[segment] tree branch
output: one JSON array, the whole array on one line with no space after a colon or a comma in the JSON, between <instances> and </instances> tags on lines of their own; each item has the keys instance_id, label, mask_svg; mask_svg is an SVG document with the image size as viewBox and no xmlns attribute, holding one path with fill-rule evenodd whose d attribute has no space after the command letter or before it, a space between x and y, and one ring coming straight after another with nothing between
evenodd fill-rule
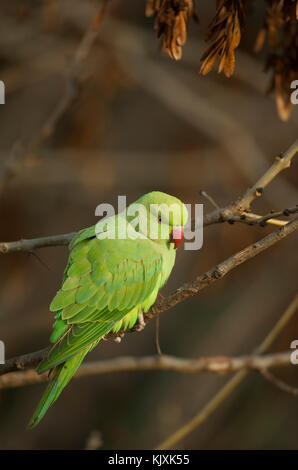
<instances>
[{"instance_id":1,"label":"tree branch","mask_svg":"<svg viewBox=\"0 0 298 470\"><path fill-rule=\"evenodd\" d=\"M291 161L298 151L298 138L289 149L285 153L278 155L275 159L275 161L272 165L265 173L255 184L251 189L250 187L243 197L238 201L237 206L239 210L245 210L249 208L253 200L257 197L262 194L264 188L283 170L290 167Z\"/></svg>"},{"instance_id":2,"label":"tree branch","mask_svg":"<svg viewBox=\"0 0 298 470\"><path fill-rule=\"evenodd\" d=\"M264 356L258 355L249 355L237 357L227 357L223 356L213 357L204 357L197 359L184 359L171 356L162 355L142 357L122 357L108 360L87 362L81 366L74 376L76 378L95 375L126 371L136 371L155 370L172 371L182 373L194 373L209 372L219 374L225 374L244 369L252 369L262 371L269 368L291 365L290 358L291 352L282 352ZM0 378L0 389L16 387L48 381L48 373L38 375L33 369L25 372L12 372Z\"/></svg>"},{"instance_id":3,"label":"tree branch","mask_svg":"<svg viewBox=\"0 0 298 470\"><path fill-rule=\"evenodd\" d=\"M72 233L50 236L31 239L23 239L18 241L12 242L0 242L0 253L5 254L9 253L22 251L27 252L31 252L37 248L53 246L68 245L72 239L78 232L72 232Z\"/></svg>"},{"instance_id":4,"label":"tree branch","mask_svg":"<svg viewBox=\"0 0 298 470\"><path fill-rule=\"evenodd\" d=\"M273 217L277 217L284 214L279 214L278 212L270 217L268 215L262 216L247 213L246 211L250 211L250 205L256 197L262 196L264 188L284 169L290 167L292 161L298 150L298 138L285 153L278 156L270 167L261 178L257 181L253 187L248 189L244 196L237 201L223 208L216 209L207 215L204 219L204 225L209 225L214 223L227 221L247 223L257 223L262 222L262 218L269 223L277 222L269 220ZM291 208L292 213L296 212L297 208Z\"/></svg>"},{"instance_id":5,"label":"tree branch","mask_svg":"<svg viewBox=\"0 0 298 470\"><path fill-rule=\"evenodd\" d=\"M241 264L247 261L292 233L298 228L298 217L293 220L284 226L279 228L265 237L235 254L203 274L199 276L190 283L186 283L169 296L158 300L145 316L144 321L146 323L161 313L173 307L187 298L196 294L216 281L224 278L228 273ZM44 358L50 349L46 348L42 350L7 360L5 364L0 366L0 375L10 372L27 368L34 366ZM119 337L119 333L109 333L106 338L114 337ZM137 331L135 327L127 332Z\"/></svg>"}]
</instances>

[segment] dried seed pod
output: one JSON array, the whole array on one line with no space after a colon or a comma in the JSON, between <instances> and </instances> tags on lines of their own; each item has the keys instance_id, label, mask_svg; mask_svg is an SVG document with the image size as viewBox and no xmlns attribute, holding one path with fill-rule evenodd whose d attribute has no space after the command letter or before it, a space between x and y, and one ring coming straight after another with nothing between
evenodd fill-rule
<instances>
[{"instance_id":1,"label":"dried seed pod","mask_svg":"<svg viewBox=\"0 0 298 470\"><path fill-rule=\"evenodd\" d=\"M218 0L216 14L209 27L205 39L207 41L212 41L210 45L201 58L203 61L200 71L205 76L212 68L218 55L220 58L218 69L218 73L224 72L224 73L228 78L233 74L235 65L235 56L234 51L239 45L241 37L241 28L243 28L245 21L246 9L245 0Z\"/></svg>"},{"instance_id":2,"label":"dried seed pod","mask_svg":"<svg viewBox=\"0 0 298 470\"><path fill-rule=\"evenodd\" d=\"M146 5L145 16L151 16L155 15L154 28L157 32L157 38L162 37L162 49L169 54L172 59L179 60L182 56L182 46L185 44L187 35L187 25L191 18L198 18L195 9L194 0L148 0Z\"/></svg>"}]
</instances>

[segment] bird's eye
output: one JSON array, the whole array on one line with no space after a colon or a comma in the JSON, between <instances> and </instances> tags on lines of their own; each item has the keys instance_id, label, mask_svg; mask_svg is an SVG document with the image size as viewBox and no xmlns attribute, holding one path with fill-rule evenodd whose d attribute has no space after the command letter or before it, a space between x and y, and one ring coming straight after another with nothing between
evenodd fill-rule
<instances>
[{"instance_id":1,"label":"bird's eye","mask_svg":"<svg viewBox=\"0 0 298 470\"><path fill-rule=\"evenodd\" d=\"M158 220L158 223L162 223L162 219L160 215L157 220Z\"/></svg>"}]
</instances>

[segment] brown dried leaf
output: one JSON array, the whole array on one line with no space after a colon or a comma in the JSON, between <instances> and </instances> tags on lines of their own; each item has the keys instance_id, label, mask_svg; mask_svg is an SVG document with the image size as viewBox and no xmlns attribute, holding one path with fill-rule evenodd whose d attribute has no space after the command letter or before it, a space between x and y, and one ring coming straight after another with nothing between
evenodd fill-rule
<instances>
[{"instance_id":1,"label":"brown dried leaf","mask_svg":"<svg viewBox=\"0 0 298 470\"><path fill-rule=\"evenodd\" d=\"M237 48L240 42L241 36L241 31L239 22L238 13L236 12L234 25L233 30L233 38L232 42L233 42L234 49Z\"/></svg>"},{"instance_id":2,"label":"brown dried leaf","mask_svg":"<svg viewBox=\"0 0 298 470\"><path fill-rule=\"evenodd\" d=\"M177 37L177 43L181 46L185 45L187 33L186 29L186 25L184 17L182 12L180 10L179 15L179 34Z\"/></svg>"},{"instance_id":3,"label":"brown dried leaf","mask_svg":"<svg viewBox=\"0 0 298 470\"><path fill-rule=\"evenodd\" d=\"M214 65L217 55L217 53L214 53L214 54L207 57L201 66L200 71L201 74L204 75L208 74L210 72Z\"/></svg>"},{"instance_id":4,"label":"brown dried leaf","mask_svg":"<svg viewBox=\"0 0 298 470\"><path fill-rule=\"evenodd\" d=\"M233 73L234 72L235 62L234 48L231 46L227 54L226 53L226 58L224 66L224 70L225 76L229 78Z\"/></svg>"},{"instance_id":5,"label":"brown dried leaf","mask_svg":"<svg viewBox=\"0 0 298 470\"><path fill-rule=\"evenodd\" d=\"M163 36L163 50L167 52L170 56L176 60L180 59L182 55L182 50L181 46L185 45L187 34L187 24L189 20L195 16L195 11L194 0L147 0L146 9L146 16L150 16L155 13L154 28L157 32L157 38Z\"/></svg>"}]
</instances>

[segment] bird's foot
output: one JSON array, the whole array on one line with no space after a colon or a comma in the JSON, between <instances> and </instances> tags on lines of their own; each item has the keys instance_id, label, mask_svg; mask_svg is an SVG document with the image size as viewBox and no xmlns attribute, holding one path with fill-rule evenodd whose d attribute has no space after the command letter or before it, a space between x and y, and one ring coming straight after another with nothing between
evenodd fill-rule
<instances>
[{"instance_id":1,"label":"bird's foot","mask_svg":"<svg viewBox=\"0 0 298 470\"><path fill-rule=\"evenodd\" d=\"M140 312L138 316L138 318L136 326L136 331L142 331L145 327L146 324L145 324L143 312Z\"/></svg>"},{"instance_id":2,"label":"bird's foot","mask_svg":"<svg viewBox=\"0 0 298 470\"><path fill-rule=\"evenodd\" d=\"M120 333L114 338L114 342L119 343L120 343L123 337L124 337L124 333Z\"/></svg>"}]
</instances>

